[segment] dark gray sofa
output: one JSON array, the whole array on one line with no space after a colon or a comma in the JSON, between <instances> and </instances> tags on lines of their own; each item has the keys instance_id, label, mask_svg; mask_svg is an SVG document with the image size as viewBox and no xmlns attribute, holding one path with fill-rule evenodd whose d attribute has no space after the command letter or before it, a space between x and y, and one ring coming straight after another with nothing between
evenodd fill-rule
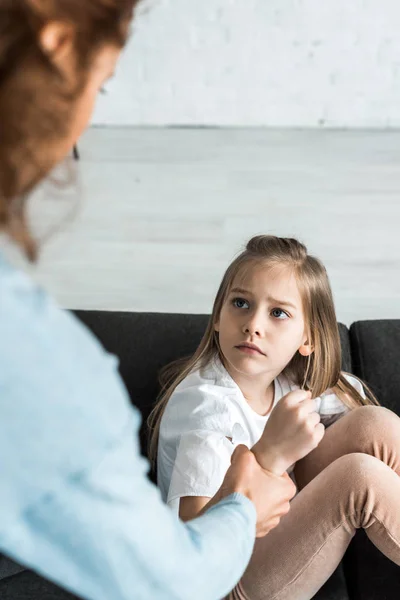
<instances>
[{"instance_id":1,"label":"dark gray sofa","mask_svg":"<svg viewBox=\"0 0 400 600\"><path fill-rule=\"evenodd\" d=\"M205 329L208 317L199 315L185 315L94 312L77 312L77 316L88 326L101 341L107 350L118 356L120 360L120 371L132 399L146 420L158 391L157 374L161 367L176 358L191 354L195 349ZM343 353L343 369L361 377L369 384L382 404L400 415L400 320L356 322L348 329L341 324L340 329ZM400 600L400 568L387 559L371 544L363 531L357 531L339 567L314 598L318 600ZM72 600L76 598L29 570L23 570L5 557L0 557L0 600ZM142 443L145 449L146 434L143 426ZM135 589L131 597L135 600Z\"/></svg>"}]
</instances>

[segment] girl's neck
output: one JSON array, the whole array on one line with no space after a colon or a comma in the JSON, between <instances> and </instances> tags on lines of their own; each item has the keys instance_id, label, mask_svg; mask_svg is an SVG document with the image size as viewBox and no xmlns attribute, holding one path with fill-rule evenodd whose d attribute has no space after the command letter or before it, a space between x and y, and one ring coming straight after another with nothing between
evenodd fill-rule
<instances>
[{"instance_id":1,"label":"girl's neck","mask_svg":"<svg viewBox=\"0 0 400 600\"><path fill-rule=\"evenodd\" d=\"M264 392L263 396L258 397L253 395L249 396L242 390L241 390L247 402L252 409L258 414L262 416L265 416L269 414L273 408L275 392L275 385L273 380L270 385Z\"/></svg>"},{"instance_id":2,"label":"girl's neck","mask_svg":"<svg viewBox=\"0 0 400 600\"><path fill-rule=\"evenodd\" d=\"M275 386L274 381L275 377L270 374L266 376L258 378L244 375L238 372L229 365L224 364L226 370L238 386L247 402L255 412L263 416L268 415L273 406L275 393Z\"/></svg>"}]
</instances>

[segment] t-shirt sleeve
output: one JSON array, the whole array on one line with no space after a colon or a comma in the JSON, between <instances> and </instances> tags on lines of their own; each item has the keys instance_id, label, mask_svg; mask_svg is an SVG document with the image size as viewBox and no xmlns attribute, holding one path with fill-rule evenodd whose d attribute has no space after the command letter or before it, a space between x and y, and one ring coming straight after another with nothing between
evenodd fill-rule
<instances>
[{"instance_id":1,"label":"t-shirt sleeve","mask_svg":"<svg viewBox=\"0 0 400 600\"><path fill-rule=\"evenodd\" d=\"M187 432L181 436L176 458L173 469L168 496L168 504L181 497L188 496L198 496L213 497L221 485L231 462L231 458L235 445L221 432L200 429Z\"/></svg>"},{"instance_id":2,"label":"t-shirt sleeve","mask_svg":"<svg viewBox=\"0 0 400 600\"><path fill-rule=\"evenodd\" d=\"M321 423L323 423L325 427L328 427L352 410L331 390L329 390L321 395L319 399L320 404L318 412L319 412L321 419ZM344 375L346 379L364 399L366 397L365 392L361 383L357 378L345 373Z\"/></svg>"},{"instance_id":3,"label":"t-shirt sleeve","mask_svg":"<svg viewBox=\"0 0 400 600\"><path fill-rule=\"evenodd\" d=\"M160 436L161 444L166 449L169 440L173 440L176 449L172 458L173 463L165 492L167 503L176 510L177 499L186 496L198 496L213 497L220 487L231 462L231 456L238 443L243 442L236 433L241 419L235 405L225 391L212 383L195 382L177 390L171 397L161 424ZM163 459L160 451L159 458Z\"/></svg>"}]
</instances>

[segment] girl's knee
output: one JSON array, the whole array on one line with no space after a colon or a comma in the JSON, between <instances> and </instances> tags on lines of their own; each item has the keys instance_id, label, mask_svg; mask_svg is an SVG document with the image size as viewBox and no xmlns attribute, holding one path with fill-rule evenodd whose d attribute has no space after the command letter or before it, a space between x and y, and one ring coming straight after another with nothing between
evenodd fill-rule
<instances>
[{"instance_id":1,"label":"girl's knee","mask_svg":"<svg viewBox=\"0 0 400 600\"><path fill-rule=\"evenodd\" d=\"M388 428L396 427L400 433L400 420L397 415L385 407L372 405L368 405L354 409L349 415L349 428L351 429L352 435L362 435L364 439L371 441L381 432L387 436Z\"/></svg>"},{"instance_id":2,"label":"girl's knee","mask_svg":"<svg viewBox=\"0 0 400 600\"><path fill-rule=\"evenodd\" d=\"M374 482L379 480L387 469L386 465L376 457L360 452L344 455L332 463L336 471L337 479L340 483L341 488L347 492L362 491L367 491L374 487Z\"/></svg>"},{"instance_id":3,"label":"girl's knee","mask_svg":"<svg viewBox=\"0 0 400 600\"><path fill-rule=\"evenodd\" d=\"M341 457L332 464L335 470L334 474L336 485L332 487L331 493L335 495L343 517L356 528L368 528L375 520L375 512L381 501L385 502L392 493L393 485L398 479L396 474L381 461L373 456L362 453L353 453Z\"/></svg>"}]
</instances>

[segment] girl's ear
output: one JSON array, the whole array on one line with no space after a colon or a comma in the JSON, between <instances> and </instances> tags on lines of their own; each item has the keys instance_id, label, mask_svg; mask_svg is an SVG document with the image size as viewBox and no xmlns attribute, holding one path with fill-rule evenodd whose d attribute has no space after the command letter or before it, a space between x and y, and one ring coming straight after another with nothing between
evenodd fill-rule
<instances>
[{"instance_id":1,"label":"girl's ear","mask_svg":"<svg viewBox=\"0 0 400 600\"><path fill-rule=\"evenodd\" d=\"M219 332L219 321L217 321L216 323L215 321L214 327L214 331Z\"/></svg>"},{"instance_id":2,"label":"girl's ear","mask_svg":"<svg viewBox=\"0 0 400 600\"><path fill-rule=\"evenodd\" d=\"M304 343L300 346L299 351L300 354L305 357L310 356L314 351L314 349L307 339L306 339Z\"/></svg>"}]
</instances>

